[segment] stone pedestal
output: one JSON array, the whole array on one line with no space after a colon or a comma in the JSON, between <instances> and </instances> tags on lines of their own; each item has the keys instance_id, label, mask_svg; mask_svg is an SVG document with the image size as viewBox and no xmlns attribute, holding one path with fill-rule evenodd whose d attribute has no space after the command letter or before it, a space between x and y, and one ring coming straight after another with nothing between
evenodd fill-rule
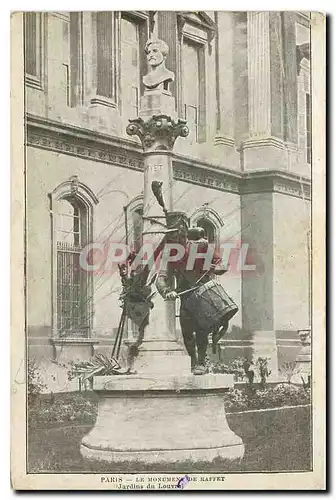
<instances>
[{"instance_id":1,"label":"stone pedestal","mask_svg":"<svg viewBox=\"0 0 336 500\"><path fill-rule=\"evenodd\" d=\"M171 93L167 91L155 90L146 90L144 94L141 98L140 117L144 119L149 119L153 116L158 115L166 115L176 119L175 100Z\"/></svg>"},{"instance_id":2,"label":"stone pedestal","mask_svg":"<svg viewBox=\"0 0 336 500\"><path fill-rule=\"evenodd\" d=\"M109 462L133 462L135 466L139 464L162 464L205 461L210 462L216 459L220 459L228 464L240 461L244 454L244 446L241 439L232 432L227 423L223 400L224 391L233 386L233 376L209 374L201 377L191 376L171 376L159 377L155 375L127 376L95 377L94 389L99 395L98 417L95 426L88 435L83 438L81 446L81 454L88 459Z\"/></svg>"}]
</instances>

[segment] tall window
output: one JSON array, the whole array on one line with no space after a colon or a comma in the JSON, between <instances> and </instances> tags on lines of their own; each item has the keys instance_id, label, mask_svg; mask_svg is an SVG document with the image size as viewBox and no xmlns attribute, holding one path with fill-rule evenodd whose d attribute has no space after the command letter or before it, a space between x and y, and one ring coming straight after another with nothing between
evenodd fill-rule
<instances>
[{"instance_id":1,"label":"tall window","mask_svg":"<svg viewBox=\"0 0 336 500\"><path fill-rule=\"evenodd\" d=\"M71 12L69 26L68 47L69 61L64 62L65 71L67 80L67 104L72 107L83 104L84 98L84 79L83 56L83 12Z\"/></svg>"},{"instance_id":2,"label":"tall window","mask_svg":"<svg viewBox=\"0 0 336 500\"><path fill-rule=\"evenodd\" d=\"M133 230L133 243L134 249L137 253L140 249L142 244L143 220L143 209L141 208L137 208L139 209L134 210L132 214Z\"/></svg>"},{"instance_id":3,"label":"tall window","mask_svg":"<svg viewBox=\"0 0 336 500\"><path fill-rule=\"evenodd\" d=\"M57 313L57 331L60 336L83 337L87 336L90 328L91 320L90 316L91 304L91 297L89 291L88 272L80 267L80 255L82 248L88 243L88 214L83 204L74 198L67 198L57 201L55 208L55 227L57 262L57 299L56 303Z\"/></svg>"},{"instance_id":4,"label":"tall window","mask_svg":"<svg viewBox=\"0 0 336 500\"><path fill-rule=\"evenodd\" d=\"M42 35L43 17L43 13L28 12L24 14L25 38L25 48L24 52L25 68L25 76L27 84L36 88L41 89L42 87L42 68L43 58L42 45L43 39Z\"/></svg>"},{"instance_id":5,"label":"tall window","mask_svg":"<svg viewBox=\"0 0 336 500\"><path fill-rule=\"evenodd\" d=\"M182 50L183 93L183 102L185 117L187 121L190 132L189 137L190 142L205 142L205 64L204 47L197 43L188 39L184 39Z\"/></svg>"},{"instance_id":6,"label":"tall window","mask_svg":"<svg viewBox=\"0 0 336 500\"><path fill-rule=\"evenodd\" d=\"M115 61L113 55L113 50L114 46L113 39L113 24L114 16L113 12L97 12L96 17L97 59L97 95L113 100L115 97L114 67Z\"/></svg>"},{"instance_id":7,"label":"tall window","mask_svg":"<svg viewBox=\"0 0 336 500\"><path fill-rule=\"evenodd\" d=\"M310 72L310 31L309 26L304 26L300 23L296 23L296 48L297 70L297 90L298 112L298 146L302 162L311 163L311 105Z\"/></svg>"},{"instance_id":8,"label":"tall window","mask_svg":"<svg viewBox=\"0 0 336 500\"><path fill-rule=\"evenodd\" d=\"M311 164L311 101L310 94L306 92L306 160L308 164Z\"/></svg>"},{"instance_id":9,"label":"tall window","mask_svg":"<svg viewBox=\"0 0 336 500\"><path fill-rule=\"evenodd\" d=\"M123 16L121 19L121 87L123 115L128 118L133 118L137 117L139 113L140 97L140 25L136 20Z\"/></svg>"}]
</instances>

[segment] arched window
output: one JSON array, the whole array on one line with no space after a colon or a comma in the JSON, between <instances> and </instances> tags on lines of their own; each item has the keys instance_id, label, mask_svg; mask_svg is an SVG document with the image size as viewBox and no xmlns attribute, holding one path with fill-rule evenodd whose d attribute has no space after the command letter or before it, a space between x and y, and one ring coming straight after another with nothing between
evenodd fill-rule
<instances>
[{"instance_id":1,"label":"arched window","mask_svg":"<svg viewBox=\"0 0 336 500\"><path fill-rule=\"evenodd\" d=\"M209 242L215 245L216 249L219 249L220 245L220 231L224 223L219 214L213 209L206 204L199 208L190 216L191 226L195 226L202 227Z\"/></svg>"},{"instance_id":2,"label":"arched window","mask_svg":"<svg viewBox=\"0 0 336 500\"><path fill-rule=\"evenodd\" d=\"M53 328L54 337L73 338L88 338L92 327L93 300L92 275L80 266L80 256L83 248L92 241L92 217L93 205L98 202L94 194L75 177L57 187L50 195L51 205L53 266L52 278Z\"/></svg>"},{"instance_id":3,"label":"arched window","mask_svg":"<svg viewBox=\"0 0 336 500\"><path fill-rule=\"evenodd\" d=\"M142 235L143 229L143 196L144 195L140 194L133 199L125 208L126 223L127 237L127 243L130 249L138 252L141 248L143 239ZM129 319L127 325L127 337L128 341L134 341L135 337L137 334L138 328L134 322Z\"/></svg>"},{"instance_id":4,"label":"arched window","mask_svg":"<svg viewBox=\"0 0 336 500\"><path fill-rule=\"evenodd\" d=\"M141 207L137 207L132 213L133 236L133 239L132 243L133 249L138 253L140 249L142 244L143 220L143 208Z\"/></svg>"},{"instance_id":5,"label":"arched window","mask_svg":"<svg viewBox=\"0 0 336 500\"><path fill-rule=\"evenodd\" d=\"M133 199L125 208L126 219L127 233L127 242L129 246L132 250L139 251L141 247L142 243L143 221L143 196L144 195L140 194Z\"/></svg>"}]
</instances>

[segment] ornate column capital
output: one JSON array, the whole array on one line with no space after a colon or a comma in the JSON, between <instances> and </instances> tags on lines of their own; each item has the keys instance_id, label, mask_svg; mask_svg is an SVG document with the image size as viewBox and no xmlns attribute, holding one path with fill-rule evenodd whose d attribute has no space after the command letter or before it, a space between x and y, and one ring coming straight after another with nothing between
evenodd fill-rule
<instances>
[{"instance_id":1,"label":"ornate column capital","mask_svg":"<svg viewBox=\"0 0 336 500\"><path fill-rule=\"evenodd\" d=\"M149 120L145 121L141 118L131 119L126 131L129 136L137 135L141 142L145 152L152 151L170 151L173 149L175 142L178 137L187 137L189 130L186 124L186 120L179 119L175 122L169 115L153 115Z\"/></svg>"}]
</instances>

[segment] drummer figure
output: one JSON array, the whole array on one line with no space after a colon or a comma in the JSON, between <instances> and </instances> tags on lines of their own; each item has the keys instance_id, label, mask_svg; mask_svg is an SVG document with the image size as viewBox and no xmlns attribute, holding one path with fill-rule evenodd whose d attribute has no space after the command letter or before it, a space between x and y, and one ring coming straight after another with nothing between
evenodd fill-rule
<instances>
[{"instance_id":1,"label":"drummer figure","mask_svg":"<svg viewBox=\"0 0 336 500\"><path fill-rule=\"evenodd\" d=\"M196 258L192 269L187 270L188 250L190 250L190 245L197 244L197 254L207 251L208 245L208 241L205 237L204 229L200 227L189 228L187 235L187 241L185 242L186 256L177 263L170 263L169 265L176 282L176 290L169 283L174 280L168 280L168 270L160 270L156 284L158 291L163 298L167 300L175 300L179 297L179 293L184 292L196 286L201 286L213 279L215 275L223 275L227 270L223 267L220 255L215 251L209 271L203 271L205 258ZM209 331L205 331L200 327L191 311L186 308L186 301L187 294L181 294L180 321L181 329L186 349L191 360L191 370L194 375L202 375L207 373L206 362L206 357L208 342ZM228 326L228 321L224 320L216 332L213 332L213 341L217 342L226 333Z\"/></svg>"}]
</instances>

